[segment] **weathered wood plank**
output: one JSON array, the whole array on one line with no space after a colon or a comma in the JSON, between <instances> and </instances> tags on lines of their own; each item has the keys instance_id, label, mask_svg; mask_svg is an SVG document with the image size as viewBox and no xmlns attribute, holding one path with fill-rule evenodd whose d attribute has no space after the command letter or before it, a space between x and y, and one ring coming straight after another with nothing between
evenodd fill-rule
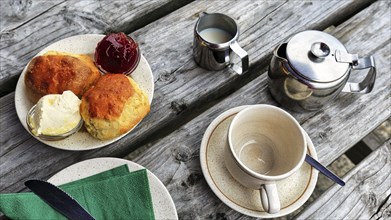
<instances>
[{"instance_id":1,"label":"weathered wood plank","mask_svg":"<svg viewBox=\"0 0 391 220\"><path fill-rule=\"evenodd\" d=\"M27 1L29 0L11 1L4 0L0 2L0 7L2 11L0 15L0 32L5 32L16 28L28 22L41 14L42 14L54 7L66 1L67 0L37 1Z\"/></svg>"},{"instance_id":2,"label":"weathered wood plank","mask_svg":"<svg viewBox=\"0 0 391 220\"><path fill-rule=\"evenodd\" d=\"M307 208L297 216L297 219L387 219L391 218L391 208L390 204L391 200L391 143L389 140L378 149L372 153L345 176L346 185L342 187L335 185L329 189Z\"/></svg>"},{"instance_id":3,"label":"weathered wood plank","mask_svg":"<svg viewBox=\"0 0 391 220\"><path fill-rule=\"evenodd\" d=\"M355 52L363 54L374 54L377 60L378 70L378 80L372 93L365 95L343 94L325 109L313 114L308 113L304 114L292 113L300 122L311 138L317 150L319 160L325 165L329 164L363 137L379 124L390 116L390 71L391 45L389 33L390 29L389 22L379 26L374 30L367 28L376 26L382 17L389 17L390 12L384 2L379 2L331 31L332 35L349 36L355 36L366 35L370 32L375 31L384 38L374 41L345 41L347 48L357 48ZM203 178L199 162L199 148L203 133L211 121L221 113L229 108L246 104L267 103L277 105L268 93L265 73L247 85L206 111L165 138L143 146L145 152L130 154L127 158L145 166L159 177L168 188L177 206L178 212L181 219L229 217L233 219L240 218L246 219L247 217L241 215L222 204L209 188ZM352 24L354 28L339 28L357 21L359 24ZM379 17L371 16L378 13Z\"/></svg>"},{"instance_id":4,"label":"weathered wood plank","mask_svg":"<svg viewBox=\"0 0 391 220\"><path fill-rule=\"evenodd\" d=\"M155 96L150 115L129 135L113 144L103 148L86 152L66 152L45 146L31 137L26 136L27 132L23 130L21 126L12 128L7 133L26 133L17 139L7 137L5 133L1 133L2 143L6 144L1 160L7 163L0 163L0 173L3 178L0 184L0 191L9 192L19 190L23 188L21 180L31 177L38 178L46 178L61 169L71 164L84 159L101 156L124 156L139 146L141 141L150 142L184 123L190 113L203 109L216 99L238 88L257 76L264 73L273 48L280 41L294 32L309 28L319 29L333 24L341 18L336 15L348 16L350 10L362 7L367 2L359 1L346 1L324 2L320 5L304 2L236 1L230 4L220 1L201 1L192 3L141 29L132 34L138 37L144 54L150 62L155 76ZM228 69L218 72L205 71L196 66L191 56L192 30L199 12L208 10L209 12L218 11L229 14L237 20L242 31L240 43L249 51L253 68L249 73L240 78L235 75ZM251 97L258 103L260 96L268 97L265 81L263 76L247 87L251 93ZM15 110L4 112L4 124L20 124L13 117ZM310 118L314 114L304 114L301 119ZM241 104L235 99L231 99L233 106ZM210 119L218 113L203 118ZM242 103L249 104L244 102L247 100L240 97ZM298 19L298 18L308 14L312 15ZM199 128L203 128L207 125L203 123ZM219 112L228 106L222 106ZM12 98L7 101L13 102Z\"/></svg>"},{"instance_id":5,"label":"weathered wood plank","mask_svg":"<svg viewBox=\"0 0 391 220\"><path fill-rule=\"evenodd\" d=\"M381 143L385 142L386 140L391 138L391 118L389 118L384 122L377 128L376 128L374 132L372 132L369 134L362 140L372 151L380 147Z\"/></svg>"},{"instance_id":6,"label":"weathered wood plank","mask_svg":"<svg viewBox=\"0 0 391 220\"><path fill-rule=\"evenodd\" d=\"M15 90L16 83L17 79L24 67L32 57L45 47L52 43L64 38L80 34L93 33L104 33L114 31L120 31L129 33L153 21L190 2L192 0L186 0L132 1L118 0L114 1L108 0L100 1L88 0L80 1L76 0L48 2L36 0L35 2L17 1L7 0L9 1L1 1L7 10L5 14L4 12L0 36L0 97Z\"/></svg>"}]
</instances>

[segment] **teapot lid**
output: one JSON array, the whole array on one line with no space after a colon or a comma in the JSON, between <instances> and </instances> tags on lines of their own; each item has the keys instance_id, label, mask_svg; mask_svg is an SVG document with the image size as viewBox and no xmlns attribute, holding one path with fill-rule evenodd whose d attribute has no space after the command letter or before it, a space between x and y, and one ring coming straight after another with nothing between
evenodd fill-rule
<instances>
[{"instance_id":1,"label":"teapot lid","mask_svg":"<svg viewBox=\"0 0 391 220\"><path fill-rule=\"evenodd\" d=\"M312 30L308 30L299 33L295 35L288 41L287 46L286 53L288 61L291 66L295 71L297 73L308 80L323 83L335 81L345 75L350 67L349 62L337 62L336 57L336 53L340 52L347 53L347 51L343 44L336 38L324 32Z\"/></svg>"}]
</instances>

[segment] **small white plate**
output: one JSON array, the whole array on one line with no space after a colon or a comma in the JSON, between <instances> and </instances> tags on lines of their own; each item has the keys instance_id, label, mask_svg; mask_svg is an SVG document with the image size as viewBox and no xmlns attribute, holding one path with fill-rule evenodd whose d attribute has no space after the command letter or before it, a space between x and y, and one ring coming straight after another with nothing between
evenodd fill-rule
<instances>
[{"instance_id":1,"label":"small white plate","mask_svg":"<svg viewBox=\"0 0 391 220\"><path fill-rule=\"evenodd\" d=\"M48 181L49 182L55 185L59 185L71 182L109 170L127 163L130 172L142 169L146 169L140 165L130 161L124 159L114 158L94 158L77 163L70 166L62 170L50 178ZM168 191L161 181L152 173L147 169L147 174L149 181L155 218L156 219L178 219L177 212L173 201Z\"/></svg>"},{"instance_id":2,"label":"small white plate","mask_svg":"<svg viewBox=\"0 0 391 220\"><path fill-rule=\"evenodd\" d=\"M97 43L106 35L90 34L79 35L63 39L50 45L38 53L36 56L42 55L48 51L58 51L79 54L87 54L93 57ZM133 130L136 126L126 133L116 138L102 141L93 137L84 129L83 129L67 138L57 141L45 141L38 138L33 135L36 139L50 146L61 149L68 150L73 150L77 151L82 150L89 150L99 148L105 146L118 140L126 135ZM28 132L28 128L26 122L26 117L28 112L35 103L32 103L28 98L26 94L26 87L24 81L25 74L28 66L27 64L19 78L15 91L15 106L18 117L24 127ZM154 83L152 71L147 61L143 55L141 55L140 63L131 76L138 84L143 91L147 94L150 103L152 103L154 88Z\"/></svg>"},{"instance_id":3,"label":"small white plate","mask_svg":"<svg viewBox=\"0 0 391 220\"><path fill-rule=\"evenodd\" d=\"M313 192L317 181L318 171L305 162L300 169L291 176L281 181L277 181L277 187L281 204L281 209L279 213L274 214L270 214L264 211L261 204L259 191L246 188L236 181L230 174L226 168L224 162L224 148L228 145L227 134L230 123L235 115L247 106L239 106L226 111L213 120L207 129L203 137L200 150L200 160L201 166L205 179L212 190L221 201L231 208L245 215L261 218L272 218L286 215L296 210L304 204ZM312 142L307 133L306 134L308 147L307 151L313 158L317 159L317 155Z\"/></svg>"}]
</instances>

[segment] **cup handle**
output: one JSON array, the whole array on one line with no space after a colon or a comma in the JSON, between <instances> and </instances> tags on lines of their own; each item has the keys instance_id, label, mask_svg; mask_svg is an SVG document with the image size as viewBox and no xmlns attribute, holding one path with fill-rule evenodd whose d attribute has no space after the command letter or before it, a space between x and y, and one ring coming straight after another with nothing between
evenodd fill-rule
<instances>
[{"instance_id":1,"label":"cup handle","mask_svg":"<svg viewBox=\"0 0 391 220\"><path fill-rule=\"evenodd\" d=\"M353 69L363 69L370 68L365 78L365 79L358 83L351 82L347 82L344 87L342 91L344 92L355 93L367 93L371 92L374 86L375 81L376 77L376 71L374 58L371 56L367 56L369 57L358 58L356 63L353 63L352 68Z\"/></svg>"},{"instance_id":2,"label":"cup handle","mask_svg":"<svg viewBox=\"0 0 391 220\"><path fill-rule=\"evenodd\" d=\"M240 57L241 61L241 66L237 65L238 64L233 64L232 69L240 75L248 71L249 65L248 53L243 49L241 48L237 42L238 41L235 41L230 44L230 46L231 50L238 56Z\"/></svg>"},{"instance_id":3,"label":"cup handle","mask_svg":"<svg viewBox=\"0 0 391 220\"><path fill-rule=\"evenodd\" d=\"M280 202L277 190L276 184L274 183L268 183L261 185L260 192L260 194L261 200L264 210L271 214L278 213L280 210Z\"/></svg>"}]
</instances>

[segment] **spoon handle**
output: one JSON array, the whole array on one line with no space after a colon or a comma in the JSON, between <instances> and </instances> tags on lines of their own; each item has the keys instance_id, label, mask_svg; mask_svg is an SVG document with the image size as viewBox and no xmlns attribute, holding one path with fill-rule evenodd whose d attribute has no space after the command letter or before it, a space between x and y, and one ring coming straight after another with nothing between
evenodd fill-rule
<instances>
[{"instance_id":1,"label":"spoon handle","mask_svg":"<svg viewBox=\"0 0 391 220\"><path fill-rule=\"evenodd\" d=\"M328 169L313 158L309 155L307 153L305 160L305 161L313 167L318 170L326 176L338 184L342 186L346 185L345 184L345 182L333 173Z\"/></svg>"}]
</instances>

